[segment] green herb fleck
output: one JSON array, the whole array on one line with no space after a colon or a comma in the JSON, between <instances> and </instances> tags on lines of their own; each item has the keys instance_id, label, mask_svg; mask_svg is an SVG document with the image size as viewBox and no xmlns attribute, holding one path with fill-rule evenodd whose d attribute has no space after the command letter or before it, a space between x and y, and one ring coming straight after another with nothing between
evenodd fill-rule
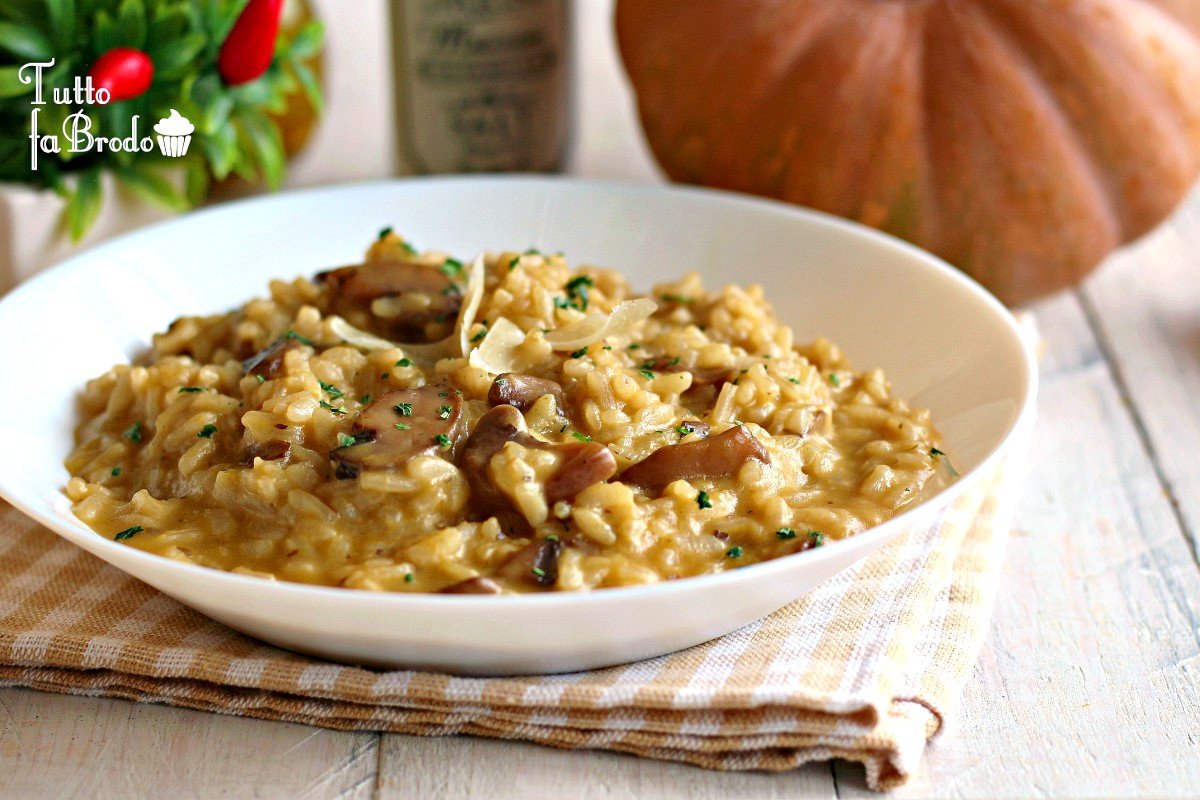
<instances>
[{"instance_id":1,"label":"green herb fleck","mask_svg":"<svg viewBox=\"0 0 1200 800\"><path fill-rule=\"evenodd\" d=\"M358 398L358 402L363 405L366 405L370 403L372 396L369 394L365 394Z\"/></svg>"},{"instance_id":2,"label":"green herb fleck","mask_svg":"<svg viewBox=\"0 0 1200 800\"><path fill-rule=\"evenodd\" d=\"M413 362L409 358L405 357L397 361L394 366L403 367L407 367L411 366Z\"/></svg>"},{"instance_id":3,"label":"green herb fleck","mask_svg":"<svg viewBox=\"0 0 1200 800\"><path fill-rule=\"evenodd\" d=\"M441 272L449 277L453 277L461 273L464 265L456 259L452 258L447 258L438 268Z\"/></svg>"},{"instance_id":4,"label":"green herb fleck","mask_svg":"<svg viewBox=\"0 0 1200 800\"><path fill-rule=\"evenodd\" d=\"M392 226L387 226L379 230L378 239L384 239L389 235L393 233L394 229Z\"/></svg>"},{"instance_id":5,"label":"green herb fleck","mask_svg":"<svg viewBox=\"0 0 1200 800\"><path fill-rule=\"evenodd\" d=\"M556 297L552 300L555 307L561 309L565 309L570 307L570 302L567 298L563 297Z\"/></svg>"},{"instance_id":6,"label":"green herb fleck","mask_svg":"<svg viewBox=\"0 0 1200 800\"><path fill-rule=\"evenodd\" d=\"M211 423L203 426L197 434L198 439L199 438L211 439L212 437L218 430L217 426Z\"/></svg>"},{"instance_id":7,"label":"green herb fleck","mask_svg":"<svg viewBox=\"0 0 1200 800\"><path fill-rule=\"evenodd\" d=\"M690 426L685 424L678 425L674 429L681 437L685 436L694 432L694 428Z\"/></svg>"},{"instance_id":8,"label":"green herb fleck","mask_svg":"<svg viewBox=\"0 0 1200 800\"><path fill-rule=\"evenodd\" d=\"M640 348L642 346L638 343L632 343L627 346L628 351L629 350L636 350Z\"/></svg>"},{"instance_id":9,"label":"green herb fleck","mask_svg":"<svg viewBox=\"0 0 1200 800\"><path fill-rule=\"evenodd\" d=\"M399 423L395 423L395 428L402 431L411 429L411 426L407 424L398 422Z\"/></svg>"},{"instance_id":10,"label":"green herb fleck","mask_svg":"<svg viewBox=\"0 0 1200 800\"><path fill-rule=\"evenodd\" d=\"M810 530L807 534L812 547L821 547L825 542L825 536L822 532L814 530Z\"/></svg>"},{"instance_id":11,"label":"green herb fleck","mask_svg":"<svg viewBox=\"0 0 1200 800\"><path fill-rule=\"evenodd\" d=\"M841 382L839 376L835 373L830 372L828 376L828 379L831 385L835 387L840 387Z\"/></svg>"},{"instance_id":12,"label":"green herb fleck","mask_svg":"<svg viewBox=\"0 0 1200 800\"><path fill-rule=\"evenodd\" d=\"M340 447L350 447L359 443L359 441L355 436L346 434L338 434L338 442Z\"/></svg>"},{"instance_id":13,"label":"green herb fleck","mask_svg":"<svg viewBox=\"0 0 1200 800\"><path fill-rule=\"evenodd\" d=\"M323 391L325 391L331 399L337 400L343 397L344 393L335 386L319 380L319 384Z\"/></svg>"},{"instance_id":14,"label":"green herb fleck","mask_svg":"<svg viewBox=\"0 0 1200 800\"><path fill-rule=\"evenodd\" d=\"M508 379L501 377L497 377L494 381L495 384L502 387L508 384Z\"/></svg>"},{"instance_id":15,"label":"green herb fleck","mask_svg":"<svg viewBox=\"0 0 1200 800\"><path fill-rule=\"evenodd\" d=\"M790 377L789 376L788 381L798 386L801 382L799 378L795 377Z\"/></svg>"},{"instance_id":16,"label":"green herb fleck","mask_svg":"<svg viewBox=\"0 0 1200 800\"><path fill-rule=\"evenodd\" d=\"M310 346L314 346L313 341L305 337L293 330L289 329L284 334L285 338L291 339L297 341L302 344Z\"/></svg>"},{"instance_id":17,"label":"green herb fleck","mask_svg":"<svg viewBox=\"0 0 1200 800\"><path fill-rule=\"evenodd\" d=\"M126 540L143 531L143 527L139 525L135 525L121 531L114 535L114 540Z\"/></svg>"},{"instance_id":18,"label":"green herb fleck","mask_svg":"<svg viewBox=\"0 0 1200 800\"><path fill-rule=\"evenodd\" d=\"M419 255L419 250L407 241L402 241L401 244L402 248L409 254L414 256Z\"/></svg>"},{"instance_id":19,"label":"green herb fleck","mask_svg":"<svg viewBox=\"0 0 1200 800\"><path fill-rule=\"evenodd\" d=\"M470 340L470 343L476 344L482 341L486 336L488 332L488 328L485 324Z\"/></svg>"},{"instance_id":20,"label":"green herb fleck","mask_svg":"<svg viewBox=\"0 0 1200 800\"><path fill-rule=\"evenodd\" d=\"M443 405L438 408L438 417L444 420L449 418L453 410L451 405Z\"/></svg>"},{"instance_id":21,"label":"green herb fleck","mask_svg":"<svg viewBox=\"0 0 1200 800\"><path fill-rule=\"evenodd\" d=\"M410 583L414 582L415 578L414 574L410 572L410 573L405 574L404 579L405 583Z\"/></svg>"},{"instance_id":22,"label":"green herb fleck","mask_svg":"<svg viewBox=\"0 0 1200 800\"><path fill-rule=\"evenodd\" d=\"M936 447L930 449L929 454L932 458L937 458L946 454L942 451Z\"/></svg>"},{"instance_id":23,"label":"green herb fleck","mask_svg":"<svg viewBox=\"0 0 1200 800\"><path fill-rule=\"evenodd\" d=\"M645 367L638 368L638 373L648 380L652 380L656 377L653 371Z\"/></svg>"},{"instance_id":24,"label":"green herb fleck","mask_svg":"<svg viewBox=\"0 0 1200 800\"><path fill-rule=\"evenodd\" d=\"M135 443L141 443L143 439L143 426L141 420L133 424L124 434L126 438Z\"/></svg>"},{"instance_id":25,"label":"green herb fleck","mask_svg":"<svg viewBox=\"0 0 1200 800\"><path fill-rule=\"evenodd\" d=\"M122 469L121 467L114 467L110 473L112 477L118 477L121 475Z\"/></svg>"},{"instance_id":26,"label":"green herb fleck","mask_svg":"<svg viewBox=\"0 0 1200 800\"><path fill-rule=\"evenodd\" d=\"M735 545L729 549L726 553L727 556L732 559L736 559L741 558L744 552L743 547Z\"/></svg>"},{"instance_id":27,"label":"green herb fleck","mask_svg":"<svg viewBox=\"0 0 1200 800\"><path fill-rule=\"evenodd\" d=\"M776 531L776 536L781 540L787 540L794 539L797 535L795 530L790 528L781 528Z\"/></svg>"},{"instance_id":28,"label":"green herb fleck","mask_svg":"<svg viewBox=\"0 0 1200 800\"><path fill-rule=\"evenodd\" d=\"M613 349L611 345L606 344L601 348L606 351L610 351Z\"/></svg>"},{"instance_id":29,"label":"green herb fleck","mask_svg":"<svg viewBox=\"0 0 1200 800\"><path fill-rule=\"evenodd\" d=\"M700 509L708 509L713 507L709 494L705 491L700 491L697 495L696 500L697 504Z\"/></svg>"},{"instance_id":30,"label":"green herb fleck","mask_svg":"<svg viewBox=\"0 0 1200 800\"><path fill-rule=\"evenodd\" d=\"M319 400L319 406L335 414L344 415L346 412L343 406L336 407L323 400Z\"/></svg>"},{"instance_id":31,"label":"green herb fleck","mask_svg":"<svg viewBox=\"0 0 1200 800\"><path fill-rule=\"evenodd\" d=\"M680 304L688 304L694 302L694 298L687 297L682 295L674 294L662 294L660 298L666 302L672 302Z\"/></svg>"},{"instance_id":32,"label":"green herb fleck","mask_svg":"<svg viewBox=\"0 0 1200 800\"><path fill-rule=\"evenodd\" d=\"M530 247L525 251L523 255L541 255L540 251L536 248Z\"/></svg>"},{"instance_id":33,"label":"green herb fleck","mask_svg":"<svg viewBox=\"0 0 1200 800\"><path fill-rule=\"evenodd\" d=\"M261 374L257 374L255 377L260 385L266 382L266 380L265 376Z\"/></svg>"},{"instance_id":34,"label":"green herb fleck","mask_svg":"<svg viewBox=\"0 0 1200 800\"><path fill-rule=\"evenodd\" d=\"M519 264L520 260L520 256L514 256L508 263L508 268L511 272Z\"/></svg>"},{"instance_id":35,"label":"green herb fleck","mask_svg":"<svg viewBox=\"0 0 1200 800\"><path fill-rule=\"evenodd\" d=\"M545 577L546 573L544 569L535 566L531 568L531 573L537 577L541 578Z\"/></svg>"},{"instance_id":36,"label":"green herb fleck","mask_svg":"<svg viewBox=\"0 0 1200 800\"><path fill-rule=\"evenodd\" d=\"M413 415L413 407L411 403L406 402L402 402L397 404L393 407L395 412L400 416L409 417Z\"/></svg>"},{"instance_id":37,"label":"green herb fleck","mask_svg":"<svg viewBox=\"0 0 1200 800\"><path fill-rule=\"evenodd\" d=\"M449 447L451 444L451 439L445 434L437 434L434 438L437 443L442 447Z\"/></svg>"},{"instance_id":38,"label":"green herb fleck","mask_svg":"<svg viewBox=\"0 0 1200 800\"><path fill-rule=\"evenodd\" d=\"M579 310L583 311L587 311L589 303L588 292L588 287L594 287L594 281L590 276L582 275L571 279L567 283L565 287L567 294L574 302Z\"/></svg>"},{"instance_id":39,"label":"green herb fleck","mask_svg":"<svg viewBox=\"0 0 1200 800\"><path fill-rule=\"evenodd\" d=\"M591 442L592 440L591 436L578 431L572 431L571 435L576 439L582 442Z\"/></svg>"},{"instance_id":40,"label":"green herb fleck","mask_svg":"<svg viewBox=\"0 0 1200 800\"><path fill-rule=\"evenodd\" d=\"M196 393L204 391L205 387L195 386L185 386L179 388L178 393Z\"/></svg>"},{"instance_id":41,"label":"green herb fleck","mask_svg":"<svg viewBox=\"0 0 1200 800\"><path fill-rule=\"evenodd\" d=\"M570 354L570 358L575 359L579 358L588 354L588 348L586 346L575 351Z\"/></svg>"},{"instance_id":42,"label":"green herb fleck","mask_svg":"<svg viewBox=\"0 0 1200 800\"><path fill-rule=\"evenodd\" d=\"M559 541L559 536L556 534L550 534L543 537L547 541Z\"/></svg>"}]
</instances>

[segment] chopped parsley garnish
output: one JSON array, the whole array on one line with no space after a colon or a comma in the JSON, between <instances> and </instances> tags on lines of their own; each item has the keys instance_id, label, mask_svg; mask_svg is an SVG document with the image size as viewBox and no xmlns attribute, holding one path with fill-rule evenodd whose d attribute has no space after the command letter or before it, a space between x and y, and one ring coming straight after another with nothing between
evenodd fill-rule
<instances>
[{"instance_id":1,"label":"chopped parsley garnish","mask_svg":"<svg viewBox=\"0 0 1200 800\"><path fill-rule=\"evenodd\" d=\"M121 531L114 535L114 540L126 540L131 538L138 533L144 531L143 526L135 525Z\"/></svg>"},{"instance_id":2,"label":"chopped parsley garnish","mask_svg":"<svg viewBox=\"0 0 1200 800\"><path fill-rule=\"evenodd\" d=\"M591 436L578 431L572 431L571 435L576 439L582 442L591 442L592 440Z\"/></svg>"},{"instance_id":3,"label":"chopped parsley garnish","mask_svg":"<svg viewBox=\"0 0 1200 800\"><path fill-rule=\"evenodd\" d=\"M460 287L456 284L451 284L444 288L441 292L443 296L447 296L460 295L461 291Z\"/></svg>"},{"instance_id":4,"label":"chopped parsley garnish","mask_svg":"<svg viewBox=\"0 0 1200 800\"><path fill-rule=\"evenodd\" d=\"M821 547L825 542L825 536L822 532L814 530L810 530L807 535L812 547Z\"/></svg>"},{"instance_id":5,"label":"chopped parsley garnish","mask_svg":"<svg viewBox=\"0 0 1200 800\"><path fill-rule=\"evenodd\" d=\"M726 553L727 556L732 559L737 559L743 556L744 551L741 546L735 545L729 549Z\"/></svg>"},{"instance_id":6,"label":"chopped parsley garnish","mask_svg":"<svg viewBox=\"0 0 1200 800\"><path fill-rule=\"evenodd\" d=\"M831 385L835 387L839 387L841 382L840 377L835 373L830 372L828 376L828 379Z\"/></svg>"},{"instance_id":7,"label":"chopped parsley garnish","mask_svg":"<svg viewBox=\"0 0 1200 800\"><path fill-rule=\"evenodd\" d=\"M114 467L110 473L112 477L118 477L121 475L122 469L121 467Z\"/></svg>"},{"instance_id":8,"label":"chopped parsley garnish","mask_svg":"<svg viewBox=\"0 0 1200 800\"><path fill-rule=\"evenodd\" d=\"M523 255L541 255L540 251L536 248L530 247L525 251Z\"/></svg>"},{"instance_id":9,"label":"chopped parsley garnish","mask_svg":"<svg viewBox=\"0 0 1200 800\"><path fill-rule=\"evenodd\" d=\"M419 255L419 250L407 241L402 241L401 244L402 248L410 255Z\"/></svg>"},{"instance_id":10,"label":"chopped parsley garnish","mask_svg":"<svg viewBox=\"0 0 1200 800\"><path fill-rule=\"evenodd\" d=\"M448 447L451 445L451 441L450 437L445 434L437 434L434 438L437 443L442 447Z\"/></svg>"},{"instance_id":11,"label":"chopped parsley garnish","mask_svg":"<svg viewBox=\"0 0 1200 800\"><path fill-rule=\"evenodd\" d=\"M198 439L199 438L211 439L212 437L218 430L217 426L211 423L203 426L197 434Z\"/></svg>"},{"instance_id":12,"label":"chopped parsley garnish","mask_svg":"<svg viewBox=\"0 0 1200 800\"><path fill-rule=\"evenodd\" d=\"M570 354L570 358L575 359L579 358L588 354L588 348L586 346L575 351Z\"/></svg>"},{"instance_id":13,"label":"chopped parsley garnish","mask_svg":"<svg viewBox=\"0 0 1200 800\"><path fill-rule=\"evenodd\" d=\"M359 441L355 436L346 434L338 434L338 442L340 447L350 447L359 443Z\"/></svg>"},{"instance_id":14,"label":"chopped parsley garnish","mask_svg":"<svg viewBox=\"0 0 1200 800\"><path fill-rule=\"evenodd\" d=\"M124 436L134 443L140 443L143 439L143 426L141 420L133 424L124 434Z\"/></svg>"},{"instance_id":15,"label":"chopped parsley garnish","mask_svg":"<svg viewBox=\"0 0 1200 800\"><path fill-rule=\"evenodd\" d=\"M413 407L411 403L406 402L402 402L393 406L394 410L398 415L406 417L412 416L413 412Z\"/></svg>"},{"instance_id":16,"label":"chopped parsley garnish","mask_svg":"<svg viewBox=\"0 0 1200 800\"><path fill-rule=\"evenodd\" d=\"M680 304L686 304L694 302L694 298L676 294L662 294L660 298L666 302L672 302Z\"/></svg>"},{"instance_id":17,"label":"chopped parsley garnish","mask_svg":"<svg viewBox=\"0 0 1200 800\"><path fill-rule=\"evenodd\" d=\"M929 455L933 458L937 458L937 457L945 455L944 451L942 451L937 448L930 448Z\"/></svg>"},{"instance_id":18,"label":"chopped parsley garnish","mask_svg":"<svg viewBox=\"0 0 1200 800\"><path fill-rule=\"evenodd\" d=\"M470 343L476 344L482 341L486 336L488 332L488 328L485 324L470 340Z\"/></svg>"},{"instance_id":19,"label":"chopped parsley garnish","mask_svg":"<svg viewBox=\"0 0 1200 800\"><path fill-rule=\"evenodd\" d=\"M685 436L694 432L694 428L690 426L685 424L681 424L674 429L681 437Z\"/></svg>"},{"instance_id":20,"label":"chopped parsley garnish","mask_svg":"<svg viewBox=\"0 0 1200 800\"><path fill-rule=\"evenodd\" d=\"M412 365L412 362L409 358L405 357L397 361L394 366L403 367L408 367Z\"/></svg>"},{"instance_id":21,"label":"chopped parsley garnish","mask_svg":"<svg viewBox=\"0 0 1200 800\"><path fill-rule=\"evenodd\" d=\"M379 231L378 236L379 239L382 239L393 233L394 229L392 226L386 226Z\"/></svg>"},{"instance_id":22,"label":"chopped parsley garnish","mask_svg":"<svg viewBox=\"0 0 1200 800\"><path fill-rule=\"evenodd\" d=\"M611 345L606 344L601 348L606 351L610 351L613 349Z\"/></svg>"},{"instance_id":23,"label":"chopped parsley garnish","mask_svg":"<svg viewBox=\"0 0 1200 800\"><path fill-rule=\"evenodd\" d=\"M366 394L358 398L358 402L363 405L366 405L370 403L372 397L370 394Z\"/></svg>"},{"instance_id":24,"label":"chopped parsley garnish","mask_svg":"<svg viewBox=\"0 0 1200 800\"><path fill-rule=\"evenodd\" d=\"M395 423L395 428L402 431L411 429L411 426L405 423Z\"/></svg>"},{"instance_id":25,"label":"chopped parsley garnish","mask_svg":"<svg viewBox=\"0 0 1200 800\"><path fill-rule=\"evenodd\" d=\"M708 509L713 507L709 494L704 490L698 492L696 499L697 504L700 509Z\"/></svg>"},{"instance_id":26,"label":"chopped parsley garnish","mask_svg":"<svg viewBox=\"0 0 1200 800\"><path fill-rule=\"evenodd\" d=\"M794 539L797 535L795 530L790 528L781 528L776 531L776 536L781 540L787 540Z\"/></svg>"},{"instance_id":27,"label":"chopped parsley garnish","mask_svg":"<svg viewBox=\"0 0 1200 800\"><path fill-rule=\"evenodd\" d=\"M447 258L438 268L441 272L449 277L453 277L461 273L464 265L456 259L452 258Z\"/></svg>"},{"instance_id":28,"label":"chopped parsley garnish","mask_svg":"<svg viewBox=\"0 0 1200 800\"><path fill-rule=\"evenodd\" d=\"M195 386L185 386L179 388L178 393L196 393L204 391L205 387Z\"/></svg>"},{"instance_id":29,"label":"chopped parsley garnish","mask_svg":"<svg viewBox=\"0 0 1200 800\"><path fill-rule=\"evenodd\" d=\"M559 536L556 534L550 534L543 537L547 541L559 541Z\"/></svg>"},{"instance_id":30,"label":"chopped parsley garnish","mask_svg":"<svg viewBox=\"0 0 1200 800\"><path fill-rule=\"evenodd\" d=\"M344 406L336 407L323 400L319 400L319 407L326 409L335 414L345 414L346 412Z\"/></svg>"},{"instance_id":31,"label":"chopped parsley garnish","mask_svg":"<svg viewBox=\"0 0 1200 800\"><path fill-rule=\"evenodd\" d=\"M501 377L497 377L494 382L498 386L505 386L509 381L505 378Z\"/></svg>"},{"instance_id":32,"label":"chopped parsley garnish","mask_svg":"<svg viewBox=\"0 0 1200 800\"><path fill-rule=\"evenodd\" d=\"M801 382L799 378L795 377L790 377L789 376L788 381L794 384L799 385Z\"/></svg>"},{"instance_id":33,"label":"chopped parsley garnish","mask_svg":"<svg viewBox=\"0 0 1200 800\"><path fill-rule=\"evenodd\" d=\"M262 384L266 382L266 380L265 376L261 374L258 374L255 376L259 384Z\"/></svg>"},{"instance_id":34,"label":"chopped parsley garnish","mask_svg":"<svg viewBox=\"0 0 1200 800\"><path fill-rule=\"evenodd\" d=\"M636 350L640 348L642 346L638 343L632 343L627 346L628 351L629 350Z\"/></svg>"},{"instance_id":35,"label":"chopped parsley garnish","mask_svg":"<svg viewBox=\"0 0 1200 800\"><path fill-rule=\"evenodd\" d=\"M520 260L520 256L514 256L508 263L508 268L510 271L514 269L519 264Z\"/></svg>"},{"instance_id":36,"label":"chopped parsley garnish","mask_svg":"<svg viewBox=\"0 0 1200 800\"><path fill-rule=\"evenodd\" d=\"M412 583L415 579L414 573L405 573L404 580L407 583Z\"/></svg>"},{"instance_id":37,"label":"chopped parsley garnish","mask_svg":"<svg viewBox=\"0 0 1200 800\"><path fill-rule=\"evenodd\" d=\"M638 369L639 374L643 376L646 380L652 380L656 377L653 371L643 366Z\"/></svg>"},{"instance_id":38,"label":"chopped parsley garnish","mask_svg":"<svg viewBox=\"0 0 1200 800\"><path fill-rule=\"evenodd\" d=\"M565 309L570 307L570 303L568 299L564 297L556 297L553 299L553 303L556 308Z\"/></svg>"},{"instance_id":39,"label":"chopped parsley garnish","mask_svg":"<svg viewBox=\"0 0 1200 800\"><path fill-rule=\"evenodd\" d=\"M594 287L594 281L590 276L582 275L571 279L567 283L565 287L568 296L580 311L587 311L589 303L588 292L588 287Z\"/></svg>"},{"instance_id":40,"label":"chopped parsley garnish","mask_svg":"<svg viewBox=\"0 0 1200 800\"><path fill-rule=\"evenodd\" d=\"M451 405L443 405L438 408L438 417L444 420L449 418L453 410Z\"/></svg>"},{"instance_id":41,"label":"chopped parsley garnish","mask_svg":"<svg viewBox=\"0 0 1200 800\"><path fill-rule=\"evenodd\" d=\"M449 396L449 392L447 391L442 391L438 393L438 397L445 398Z\"/></svg>"},{"instance_id":42,"label":"chopped parsley garnish","mask_svg":"<svg viewBox=\"0 0 1200 800\"><path fill-rule=\"evenodd\" d=\"M285 338L291 339L297 341L302 344L310 346L314 346L313 341L293 330L289 329L284 334Z\"/></svg>"},{"instance_id":43,"label":"chopped parsley garnish","mask_svg":"<svg viewBox=\"0 0 1200 800\"><path fill-rule=\"evenodd\" d=\"M672 359L669 363L670 366L674 366L680 364L681 360L681 358L677 356Z\"/></svg>"},{"instance_id":44,"label":"chopped parsley garnish","mask_svg":"<svg viewBox=\"0 0 1200 800\"><path fill-rule=\"evenodd\" d=\"M531 568L531 573L537 577L541 578L545 577L546 573L544 569L535 566Z\"/></svg>"},{"instance_id":45,"label":"chopped parsley garnish","mask_svg":"<svg viewBox=\"0 0 1200 800\"><path fill-rule=\"evenodd\" d=\"M335 386L319 380L319 384L323 391L332 399L336 400L342 398L345 394Z\"/></svg>"}]
</instances>

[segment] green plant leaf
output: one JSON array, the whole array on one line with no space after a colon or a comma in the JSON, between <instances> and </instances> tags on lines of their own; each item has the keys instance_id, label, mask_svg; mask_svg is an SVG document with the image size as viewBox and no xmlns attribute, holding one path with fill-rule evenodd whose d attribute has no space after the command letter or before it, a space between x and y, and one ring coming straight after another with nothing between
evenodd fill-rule
<instances>
[{"instance_id":1,"label":"green plant leaf","mask_svg":"<svg viewBox=\"0 0 1200 800\"><path fill-rule=\"evenodd\" d=\"M155 66L155 78L168 79L175 77L190 66L206 45L206 38L200 34L190 34L149 54Z\"/></svg>"},{"instance_id":2,"label":"green plant leaf","mask_svg":"<svg viewBox=\"0 0 1200 800\"><path fill-rule=\"evenodd\" d=\"M208 133L202 140L203 150L212 170L213 176L218 180L224 180L231 173L239 155L237 135L232 125L225 125Z\"/></svg>"},{"instance_id":3,"label":"green plant leaf","mask_svg":"<svg viewBox=\"0 0 1200 800\"><path fill-rule=\"evenodd\" d=\"M189 16L185 8L179 4L174 6L160 7L149 24L147 36L147 48L161 51L164 47L168 47L183 37L189 28ZM156 68L159 63L155 60ZM202 32L197 34L203 37Z\"/></svg>"},{"instance_id":4,"label":"green plant leaf","mask_svg":"<svg viewBox=\"0 0 1200 800\"><path fill-rule=\"evenodd\" d=\"M210 186L210 176L208 167L202 159L191 159L185 175L185 192L190 203L194 206L200 205L207 197Z\"/></svg>"},{"instance_id":5,"label":"green plant leaf","mask_svg":"<svg viewBox=\"0 0 1200 800\"><path fill-rule=\"evenodd\" d=\"M322 89L314 72L305 63L295 62L290 65L307 98L319 116L324 114Z\"/></svg>"},{"instance_id":6,"label":"green plant leaf","mask_svg":"<svg viewBox=\"0 0 1200 800\"><path fill-rule=\"evenodd\" d=\"M97 53L103 53L121 44L119 31L115 19L107 10L99 10L96 15L93 27L92 43Z\"/></svg>"},{"instance_id":7,"label":"green plant leaf","mask_svg":"<svg viewBox=\"0 0 1200 800\"><path fill-rule=\"evenodd\" d=\"M0 67L0 98L4 99L21 97L27 94L33 94L34 86L32 82L28 84L22 84L18 77L20 67L15 66L11 67Z\"/></svg>"},{"instance_id":8,"label":"green plant leaf","mask_svg":"<svg viewBox=\"0 0 1200 800\"><path fill-rule=\"evenodd\" d=\"M51 43L43 33L33 26L0 21L0 49L8 52L20 58L33 61L43 61L49 58L52 53Z\"/></svg>"},{"instance_id":9,"label":"green plant leaf","mask_svg":"<svg viewBox=\"0 0 1200 800\"><path fill-rule=\"evenodd\" d=\"M324 36L324 26L318 20L309 22L300 29L293 38L288 48L288 54L292 57L298 59L304 59L315 55L320 51Z\"/></svg>"},{"instance_id":10,"label":"green plant leaf","mask_svg":"<svg viewBox=\"0 0 1200 800\"><path fill-rule=\"evenodd\" d=\"M278 126L263 114L256 111L243 111L240 115L241 127L263 177L270 188L278 189L282 181L285 163L285 153L281 136Z\"/></svg>"},{"instance_id":11,"label":"green plant leaf","mask_svg":"<svg viewBox=\"0 0 1200 800\"><path fill-rule=\"evenodd\" d=\"M46 4L51 33L56 51L60 53L73 51L75 47L76 8L74 0L46 0Z\"/></svg>"},{"instance_id":12,"label":"green plant leaf","mask_svg":"<svg viewBox=\"0 0 1200 800\"><path fill-rule=\"evenodd\" d=\"M117 27L120 46L144 49L148 27L146 16L146 10L143 0L122 0L117 13Z\"/></svg>"},{"instance_id":13,"label":"green plant leaf","mask_svg":"<svg viewBox=\"0 0 1200 800\"><path fill-rule=\"evenodd\" d=\"M68 201L66 209L68 228L72 241L79 242L94 223L100 211L102 203L102 195L100 181L100 170L94 167L79 173L75 188Z\"/></svg>"},{"instance_id":14,"label":"green plant leaf","mask_svg":"<svg viewBox=\"0 0 1200 800\"><path fill-rule=\"evenodd\" d=\"M159 171L149 167L131 165L117 170L115 174L122 184L130 189L140 197L149 202L177 211L185 210L191 206L188 199L168 180Z\"/></svg>"}]
</instances>

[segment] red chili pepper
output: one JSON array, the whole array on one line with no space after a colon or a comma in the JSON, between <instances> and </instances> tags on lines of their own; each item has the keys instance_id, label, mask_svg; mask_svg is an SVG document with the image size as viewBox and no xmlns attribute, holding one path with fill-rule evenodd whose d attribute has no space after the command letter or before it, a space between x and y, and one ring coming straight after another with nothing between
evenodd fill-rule
<instances>
[{"instance_id":1,"label":"red chili pepper","mask_svg":"<svg viewBox=\"0 0 1200 800\"><path fill-rule=\"evenodd\" d=\"M218 69L227 85L237 85L251 81L262 75L268 68L273 58L279 26L283 0L250 0L240 15L222 46L218 59Z\"/></svg>"},{"instance_id":2,"label":"red chili pepper","mask_svg":"<svg viewBox=\"0 0 1200 800\"><path fill-rule=\"evenodd\" d=\"M150 86L153 80L154 68L152 61L146 53L137 49L118 47L109 50L98 58L92 66L89 73L94 90L107 89L110 93L110 103L134 98L144 93Z\"/></svg>"}]
</instances>

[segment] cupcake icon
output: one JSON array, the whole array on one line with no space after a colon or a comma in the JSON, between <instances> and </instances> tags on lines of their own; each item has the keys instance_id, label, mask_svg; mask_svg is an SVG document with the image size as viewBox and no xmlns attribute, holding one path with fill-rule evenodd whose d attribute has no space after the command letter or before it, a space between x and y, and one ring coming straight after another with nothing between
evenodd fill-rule
<instances>
[{"instance_id":1,"label":"cupcake icon","mask_svg":"<svg viewBox=\"0 0 1200 800\"><path fill-rule=\"evenodd\" d=\"M164 156L179 157L186 155L191 139L191 135L194 131L194 125L176 110L172 108L169 117L160 119L154 127L160 151Z\"/></svg>"}]
</instances>

